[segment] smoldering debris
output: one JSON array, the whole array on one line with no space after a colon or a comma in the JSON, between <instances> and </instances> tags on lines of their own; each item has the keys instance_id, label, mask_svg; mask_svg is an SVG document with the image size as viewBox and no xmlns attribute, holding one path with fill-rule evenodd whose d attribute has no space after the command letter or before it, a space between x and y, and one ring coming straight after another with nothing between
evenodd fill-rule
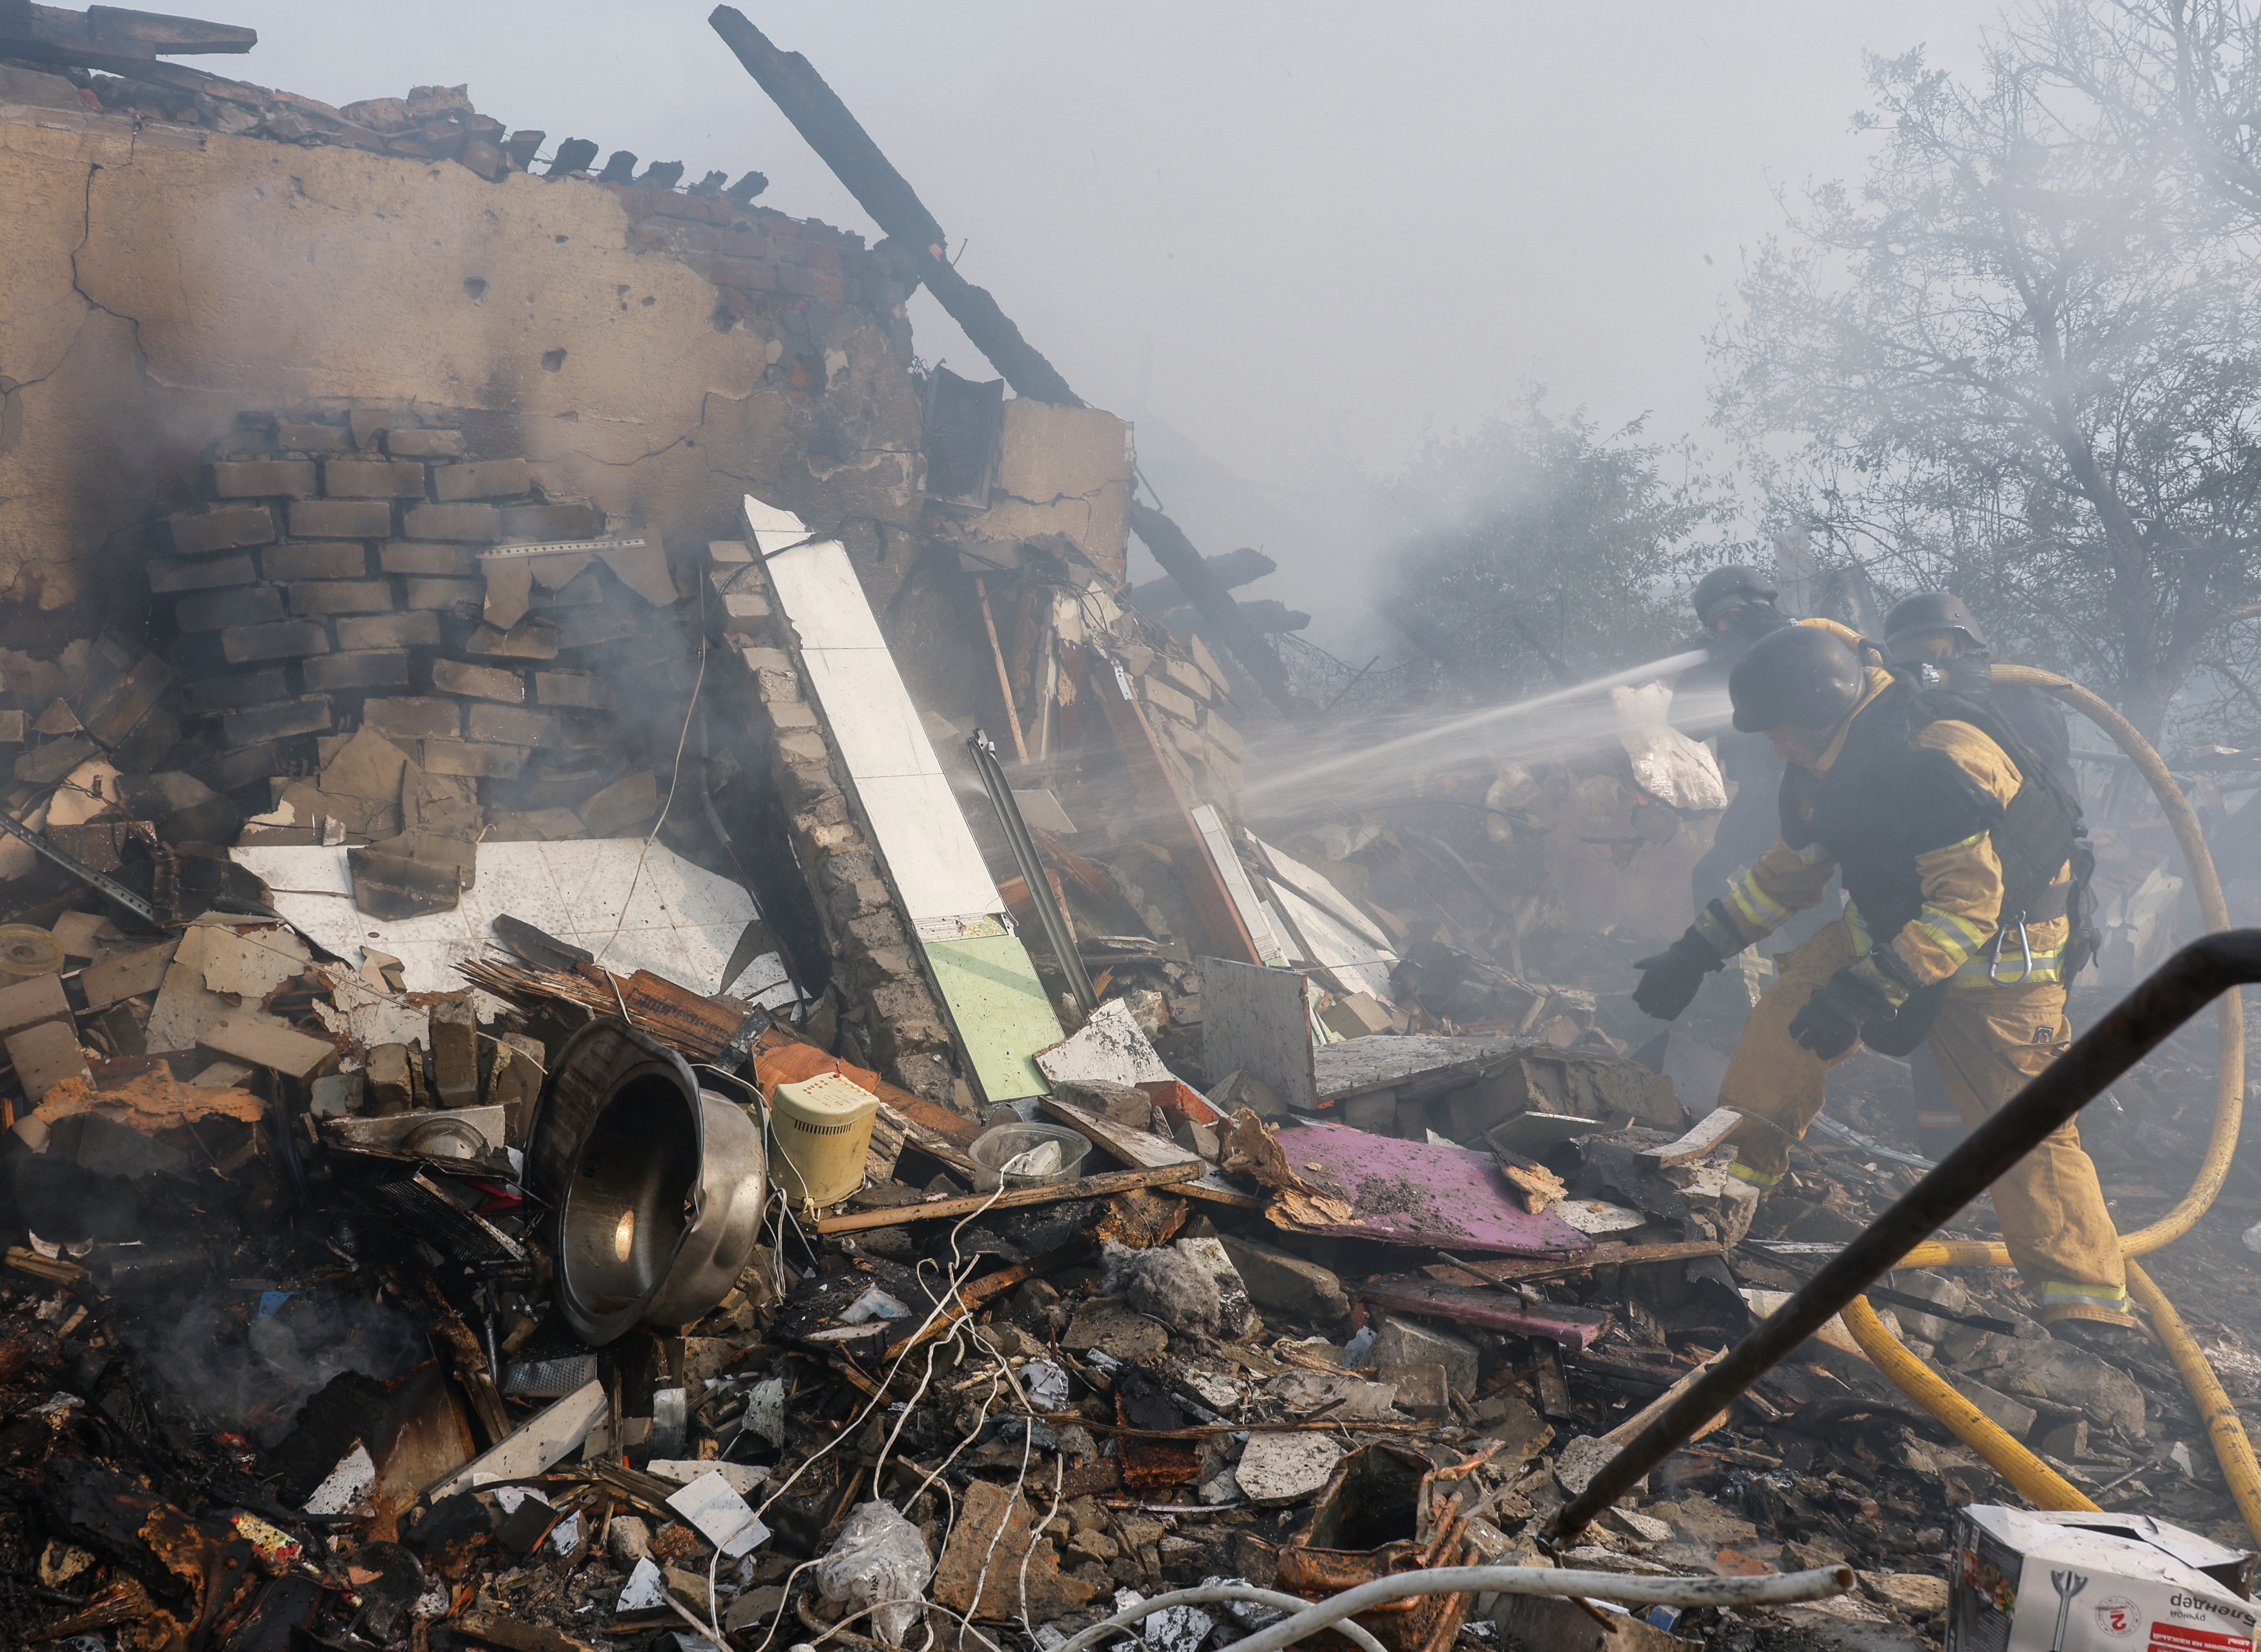
<instances>
[{"instance_id":1,"label":"smoldering debris","mask_svg":"<svg viewBox=\"0 0 2261 1652\"><path fill-rule=\"evenodd\" d=\"M789 478L702 514L573 471L520 408L261 392L113 548L133 594L75 634L0 636L11 837L0 847L0 1633L49 1645L571 1648L915 1636L1050 1649L1181 1587L1217 1592L1143 1620L1147 1640L1196 1652L1406 1568L1487 1562L1580 1572L1576 1601L1449 1593L1360 1616L1392 1652L1590 1634L1595 1600L1631 1604L1615 1634L1759 1648L1843 1634L1902 1646L1944 1628L1961 1532L2017 1495L1990 1457L1889 1380L1848 1317L1770 1370L1568 1546L1545 1547L1550 1519L1652 1413L1876 1219L1919 1173L1907 1067L1857 1054L1763 1203L1712 1142L1687 1146L1771 962L1739 959L1663 1038L1630 1004L1628 965L1690 920L1690 880L1730 800L1705 734L1719 696L1669 687L1683 652L1504 708L1409 707L1359 724L1298 700L1260 616L1138 489L1130 427L1023 380L1053 370L1013 334L1015 388L914 370L896 312L914 278L967 296L916 239L872 248L746 205L759 188L566 142L550 159L449 87L338 109L203 78L119 81L81 72L73 120L192 120L214 140L352 146L385 176L455 164L505 190L606 190L635 253L690 262L714 298L688 325L744 341L754 427L701 427L709 474ZM2236 1487L2207 1451L2208 1415L2148 1343L2099 1352L2049 1340L2006 1277L1904 1269L1870 1294L1875 1320L2079 1495L2134 1519L2234 1598L2247 1587ZM2214 1071L2173 1044L2085 1122L2107 1196L2138 1216L2195 1173ZM2164 829L2139 808L2100 839L2115 983L2157 960L2181 923ZM2230 1237L2243 1218L2154 1261L2239 1401L2257 1391ZM717 13L762 85L807 116L810 69ZM1179 560L1170 592L1127 585L1132 529ZM851 452L904 461L897 495L842 492ZM1984 1201L1949 1235L1997 1236ZM629 420L592 394L570 422ZM572 338L527 370L566 372Z\"/></svg>"},{"instance_id":2,"label":"smoldering debris","mask_svg":"<svg viewBox=\"0 0 2261 1652\"><path fill-rule=\"evenodd\" d=\"M306 1400L342 1373L354 1372L384 1382L398 1379L431 1356L427 1336L417 1322L398 1309L319 1289L311 1291L259 1287L201 1292L166 1303L160 1316L146 1300L118 1317L118 1335L133 1357L150 1372L171 1406L197 1419L206 1433L242 1433L271 1449L289 1433Z\"/></svg>"}]
</instances>

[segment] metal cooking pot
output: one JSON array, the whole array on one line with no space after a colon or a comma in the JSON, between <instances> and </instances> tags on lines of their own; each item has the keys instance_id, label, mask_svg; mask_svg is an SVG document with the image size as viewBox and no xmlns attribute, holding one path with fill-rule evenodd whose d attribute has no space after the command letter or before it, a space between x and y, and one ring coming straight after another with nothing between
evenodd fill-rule
<instances>
[{"instance_id":1,"label":"metal cooking pot","mask_svg":"<svg viewBox=\"0 0 2261 1652\"><path fill-rule=\"evenodd\" d=\"M679 1054L614 1018L601 1018L581 1029L562 1052L543 1090L529 1137L528 1171L534 1189L555 1209L558 1303L576 1334L590 1346L604 1346L640 1323L678 1328L696 1321L723 1298L750 1259L760 1233L768 1180L761 1130L744 1108L718 1091L702 1090Z\"/></svg>"}]
</instances>

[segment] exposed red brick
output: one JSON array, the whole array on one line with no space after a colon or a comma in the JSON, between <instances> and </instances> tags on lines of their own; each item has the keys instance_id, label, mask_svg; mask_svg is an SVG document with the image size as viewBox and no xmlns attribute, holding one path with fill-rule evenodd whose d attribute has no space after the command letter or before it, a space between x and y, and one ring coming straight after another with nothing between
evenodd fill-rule
<instances>
[{"instance_id":1,"label":"exposed red brick","mask_svg":"<svg viewBox=\"0 0 2261 1652\"><path fill-rule=\"evenodd\" d=\"M778 270L779 283L785 291L800 296L826 298L836 304L843 304L846 297L846 284L837 276L816 270L787 266Z\"/></svg>"},{"instance_id":2,"label":"exposed red brick","mask_svg":"<svg viewBox=\"0 0 2261 1652\"><path fill-rule=\"evenodd\" d=\"M755 291L775 291L780 286L780 271L756 260L709 255L686 261L691 268L718 286L740 288Z\"/></svg>"}]
</instances>

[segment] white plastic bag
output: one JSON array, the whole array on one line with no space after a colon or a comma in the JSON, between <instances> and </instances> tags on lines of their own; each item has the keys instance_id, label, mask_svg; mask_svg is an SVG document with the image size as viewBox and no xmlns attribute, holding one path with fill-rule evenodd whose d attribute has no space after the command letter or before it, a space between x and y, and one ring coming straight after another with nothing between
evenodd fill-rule
<instances>
[{"instance_id":1,"label":"white plastic bag","mask_svg":"<svg viewBox=\"0 0 2261 1652\"><path fill-rule=\"evenodd\" d=\"M925 1611L924 1590L935 1567L920 1532L894 1505L879 1500L858 1504L851 1512L830 1552L818 1563L817 1584L828 1601L860 1609L871 1607L872 1635L888 1645L899 1647Z\"/></svg>"}]
</instances>

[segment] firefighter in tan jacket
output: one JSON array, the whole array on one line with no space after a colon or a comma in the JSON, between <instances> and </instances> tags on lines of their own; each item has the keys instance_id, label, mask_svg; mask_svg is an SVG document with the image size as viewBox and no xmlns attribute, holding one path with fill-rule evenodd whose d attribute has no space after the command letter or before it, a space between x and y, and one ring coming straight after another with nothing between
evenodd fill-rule
<instances>
[{"instance_id":1,"label":"firefighter in tan jacket","mask_svg":"<svg viewBox=\"0 0 2261 1652\"><path fill-rule=\"evenodd\" d=\"M2077 808L1990 707L1863 662L1857 636L1829 621L1806 621L1755 643L1730 678L1736 728L1770 736L1788 764L1782 795L1782 835L1666 952L1645 960L1634 1002L1653 1016L1676 1017L1707 973L1818 901L1834 872L1848 897L1845 916L1790 953L1749 1018L1720 1088L1719 1105L1741 1113L1733 1174L1765 1190L1786 1173L1789 1149L1823 1107L1825 1073L1861 1045L1902 1055L1927 1039L1958 1112L1975 1128L2067 1045L2064 972ZM2135 1327L2117 1236L2091 1161L2069 1123L1995 1183L1991 1193L2009 1250L2054 1336L2107 1347Z\"/></svg>"}]
</instances>

